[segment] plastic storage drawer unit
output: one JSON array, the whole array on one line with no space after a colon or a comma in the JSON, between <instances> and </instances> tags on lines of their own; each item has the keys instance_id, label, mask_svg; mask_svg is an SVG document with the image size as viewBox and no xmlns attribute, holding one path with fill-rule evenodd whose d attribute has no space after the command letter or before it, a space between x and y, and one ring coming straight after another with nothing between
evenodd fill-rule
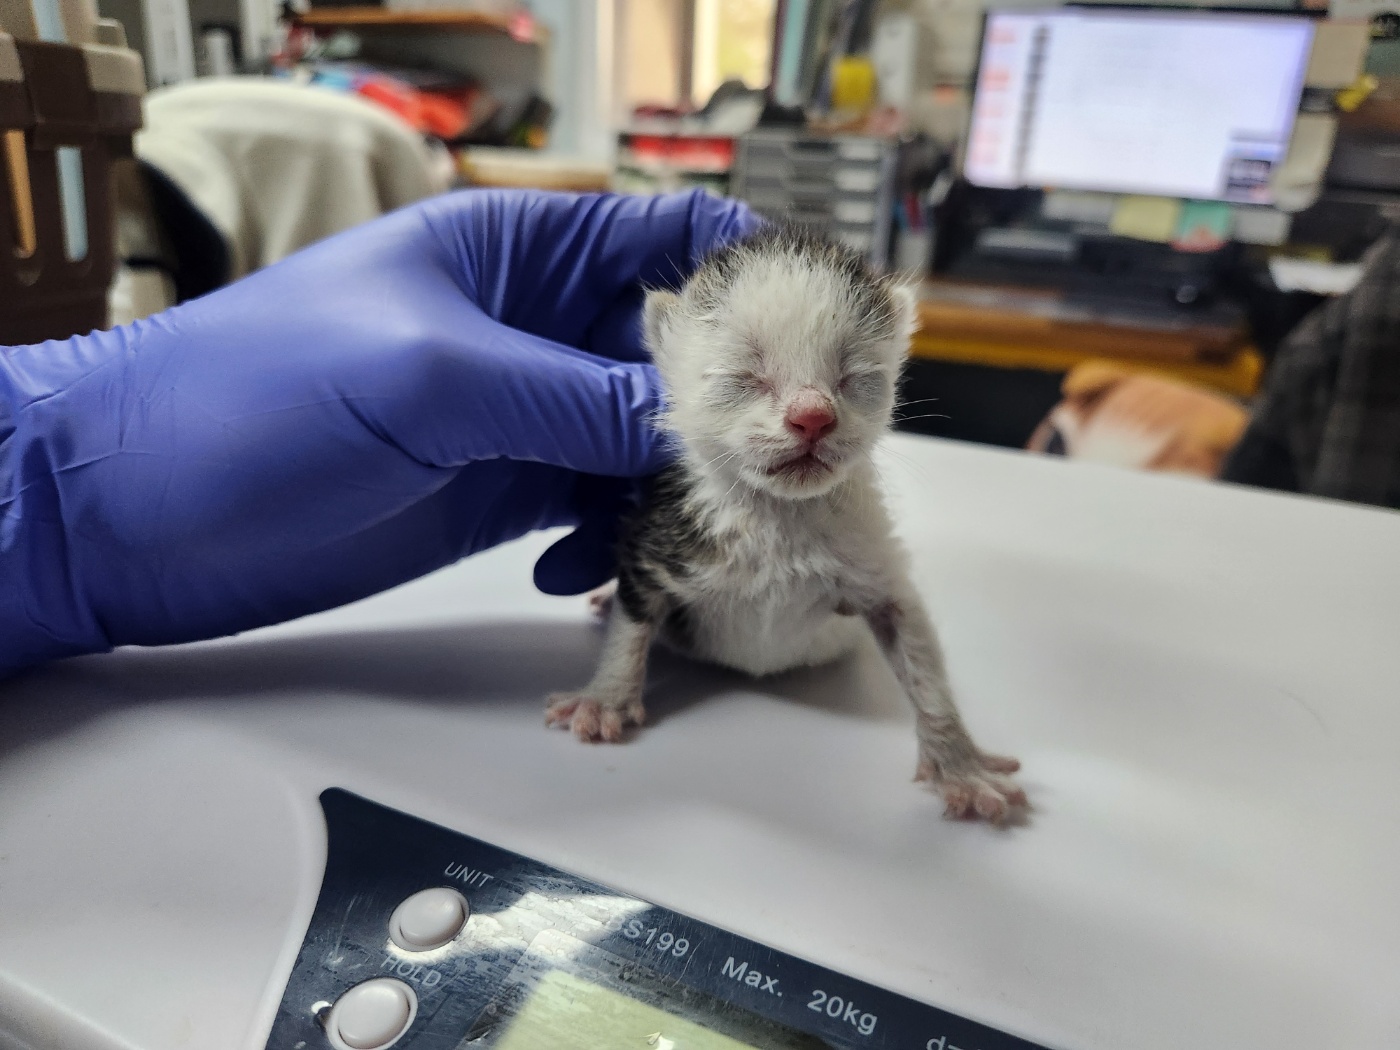
<instances>
[{"instance_id":1,"label":"plastic storage drawer unit","mask_svg":"<svg viewBox=\"0 0 1400 1050\"><path fill-rule=\"evenodd\" d=\"M742 136L733 179L733 193L767 218L798 223L868 254L873 264L882 269L888 263L892 204L892 180L895 161L895 144L887 139L849 135L826 136L787 130L762 130Z\"/></svg>"}]
</instances>

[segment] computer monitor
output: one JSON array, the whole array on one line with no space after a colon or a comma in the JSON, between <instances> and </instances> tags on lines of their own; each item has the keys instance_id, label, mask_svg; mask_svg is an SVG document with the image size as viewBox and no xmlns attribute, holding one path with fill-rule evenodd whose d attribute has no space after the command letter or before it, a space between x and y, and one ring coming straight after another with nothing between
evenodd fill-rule
<instances>
[{"instance_id":1,"label":"computer monitor","mask_svg":"<svg viewBox=\"0 0 1400 1050\"><path fill-rule=\"evenodd\" d=\"M1064 8L1051 10L994 10L988 11L963 169L968 182L983 187L1069 189L1158 195L1264 204L1272 202L1271 178L1286 156L1312 42L1312 21L1304 17L1193 11Z\"/></svg>"}]
</instances>

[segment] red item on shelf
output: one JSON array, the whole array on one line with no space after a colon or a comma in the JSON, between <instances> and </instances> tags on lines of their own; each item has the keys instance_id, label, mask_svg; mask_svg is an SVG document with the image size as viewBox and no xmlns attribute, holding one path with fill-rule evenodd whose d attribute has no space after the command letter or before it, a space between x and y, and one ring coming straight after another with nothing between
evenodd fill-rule
<instances>
[{"instance_id":1,"label":"red item on shelf","mask_svg":"<svg viewBox=\"0 0 1400 1050\"><path fill-rule=\"evenodd\" d=\"M359 95L376 103L394 113L417 130L424 130L419 93L390 78L377 76L365 76L357 82L355 90Z\"/></svg>"},{"instance_id":2,"label":"red item on shelf","mask_svg":"<svg viewBox=\"0 0 1400 1050\"><path fill-rule=\"evenodd\" d=\"M460 139L481 122L491 101L478 87L469 86L448 90L420 90L392 77L381 75L369 75L358 79L355 89L357 93L394 113L418 131L449 141Z\"/></svg>"},{"instance_id":3,"label":"red item on shelf","mask_svg":"<svg viewBox=\"0 0 1400 1050\"><path fill-rule=\"evenodd\" d=\"M696 171L727 171L732 167L735 153L735 142L733 138L716 136L661 135L635 134L627 137L627 146L638 161L662 164L675 168Z\"/></svg>"}]
</instances>

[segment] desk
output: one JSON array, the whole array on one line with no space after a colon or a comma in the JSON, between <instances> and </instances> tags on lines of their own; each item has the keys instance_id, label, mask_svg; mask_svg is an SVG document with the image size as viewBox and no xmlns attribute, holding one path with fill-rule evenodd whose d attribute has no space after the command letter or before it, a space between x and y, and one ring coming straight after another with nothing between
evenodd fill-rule
<instances>
[{"instance_id":1,"label":"desk","mask_svg":"<svg viewBox=\"0 0 1400 1050\"><path fill-rule=\"evenodd\" d=\"M1061 373L1090 358L1106 358L1133 363L1237 397L1247 397L1256 392L1263 369L1263 359L1251 345L1243 322L1222 322L1187 311L1164 311L1149 318L1140 312L1093 309L1066 301L1054 293L973 285L949 281L929 281L920 288L919 328L910 350L916 359Z\"/></svg>"},{"instance_id":2,"label":"desk","mask_svg":"<svg viewBox=\"0 0 1400 1050\"><path fill-rule=\"evenodd\" d=\"M535 536L352 607L223 642L73 660L0 687L0 1044L71 1049L224 1050L261 1047L316 897L325 850L317 793L331 784L626 890L875 983L1062 1049L1368 1050L1399 1045L1400 707L1400 514L902 436L881 455L900 532L911 542L916 582L939 620L965 716L985 746L1019 756L1036 810L1028 826L1007 831L940 820L937 800L912 784L912 715L872 645L841 665L758 682L659 659L648 695L657 722L626 746L588 747L542 725L542 695L586 681L601 642L579 599L549 599L529 589L529 565L552 537Z\"/></svg>"}]
</instances>

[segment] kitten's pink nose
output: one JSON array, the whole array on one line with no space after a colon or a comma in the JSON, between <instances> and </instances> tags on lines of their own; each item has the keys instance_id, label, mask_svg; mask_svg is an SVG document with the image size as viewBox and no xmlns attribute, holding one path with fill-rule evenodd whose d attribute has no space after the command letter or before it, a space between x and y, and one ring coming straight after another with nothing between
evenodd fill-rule
<instances>
[{"instance_id":1,"label":"kitten's pink nose","mask_svg":"<svg viewBox=\"0 0 1400 1050\"><path fill-rule=\"evenodd\" d=\"M832 431L836 425L836 418L830 402L819 394L800 394L789 403L785 416L785 423L789 430L809 443L814 443Z\"/></svg>"}]
</instances>

